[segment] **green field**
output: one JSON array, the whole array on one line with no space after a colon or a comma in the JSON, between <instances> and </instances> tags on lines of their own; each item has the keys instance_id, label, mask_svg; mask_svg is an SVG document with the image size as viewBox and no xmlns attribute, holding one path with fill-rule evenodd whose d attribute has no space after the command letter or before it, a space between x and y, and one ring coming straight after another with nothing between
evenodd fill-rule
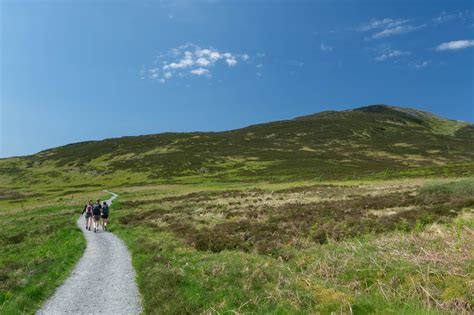
<instances>
[{"instance_id":1,"label":"green field","mask_svg":"<svg viewBox=\"0 0 474 315\"><path fill-rule=\"evenodd\" d=\"M187 192L149 189L123 190L113 230L125 240L132 251L145 304L145 312L154 313L158 310L164 314L237 312L242 313L323 313L338 312L361 314L406 314L469 313L473 306L473 272L474 216L474 179L439 184L420 181L379 182L374 184L352 185L277 186L267 185L239 189Z\"/></svg>"},{"instance_id":2,"label":"green field","mask_svg":"<svg viewBox=\"0 0 474 315\"><path fill-rule=\"evenodd\" d=\"M132 253L146 313L182 314L187 313L222 313L228 311L243 313L305 314L338 312L360 314L469 314L473 309L474 178L457 180L438 180L416 179L352 182L303 182L287 183L139 186L114 188L120 197L113 207L111 230L125 240ZM79 200L87 196L66 195L51 201L57 204L22 210L2 211L1 230L2 252L0 267L2 282L2 314L32 313L65 278L81 255L85 244L75 222L81 208ZM93 197L104 195L98 192L87 194Z\"/></svg>"},{"instance_id":3,"label":"green field","mask_svg":"<svg viewBox=\"0 0 474 315\"><path fill-rule=\"evenodd\" d=\"M120 194L111 209L110 229L125 241L131 251L146 314L242 314L469 314L474 313L474 135L473 125L444 119L421 111L385 106L371 106L350 111L325 113L218 133L164 134L79 143L44 151L34 155L0 160L0 314L33 313L67 276L83 253L85 241L75 223L85 201L105 197L104 188Z\"/></svg>"}]
</instances>

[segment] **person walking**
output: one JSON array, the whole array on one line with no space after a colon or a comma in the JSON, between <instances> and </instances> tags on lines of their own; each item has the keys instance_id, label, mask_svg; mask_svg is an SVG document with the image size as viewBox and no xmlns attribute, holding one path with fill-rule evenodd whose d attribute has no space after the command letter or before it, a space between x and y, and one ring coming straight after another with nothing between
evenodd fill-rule
<instances>
[{"instance_id":1,"label":"person walking","mask_svg":"<svg viewBox=\"0 0 474 315\"><path fill-rule=\"evenodd\" d=\"M102 216L101 214L102 220L102 229L105 231L107 231L107 224L109 213L109 207L106 201L104 201L102 207Z\"/></svg>"},{"instance_id":2,"label":"person walking","mask_svg":"<svg viewBox=\"0 0 474 315\"><path fill-rule=\"evenodd\" d=\"M89 201L85 206L82 212L82 214L83 216L85 212L86 227L86 230L91 230L92 222L92 215L93 209L92 204L92 200L89 200Z\"/></svg>"},{"instance_id":3,"label":"person walking","mask_svg":"<svg viewBox=\"0 0 474 315\"><path fill-rule=\"evenodd\" d=\"M95 234L97 232L100 221L100 219L102 207L99 198L93 206L92 209L93 214L94 230Z\"/></svg>"}]
</instances>

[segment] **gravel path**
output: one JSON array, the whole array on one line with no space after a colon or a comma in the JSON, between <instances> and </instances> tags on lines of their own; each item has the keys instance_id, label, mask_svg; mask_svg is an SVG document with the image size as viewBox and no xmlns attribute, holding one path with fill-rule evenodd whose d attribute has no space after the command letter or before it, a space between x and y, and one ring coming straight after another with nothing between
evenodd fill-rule
<instances>
[{"instance_id":1,"label":"gravel path","mask_svg":"<svg viewBox=\"0 0 474 315\"><path fill-rule=\"evenodd\" d=\"M54 294L36 314L137 314L141 313L140 299L135 280L135 273L132 267L130 255L124 243L112 233L100 231L96 233L85 230L85 220L83 216L78 219L77 224L83 232L87 241L87 247L84 254L67 280L58 288ZM117 195L107 190L113 196L107 201L110 205ZM113 208L111 212L113 221Z\"/></svg>"}]
</instances>

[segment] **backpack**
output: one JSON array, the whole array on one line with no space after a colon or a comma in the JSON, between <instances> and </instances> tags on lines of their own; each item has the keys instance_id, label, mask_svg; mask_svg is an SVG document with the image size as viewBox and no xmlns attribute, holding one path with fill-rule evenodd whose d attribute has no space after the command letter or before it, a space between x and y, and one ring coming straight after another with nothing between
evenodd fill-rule
<instances>
[{"instance_id":1,"label":"backpack","mask_svg":"<svg viewBox=\"0 0 474 315\"><path fill-rule=\"evenodd\" d=\"M92 206L91 205L87 205L86 208L86 212L89 214L93 213L92 212Z\"/></svg>"},{"instance_id":2,"label":"backpack","mask_svg":"<svg viewBox=\"0 0 474 315\"><path fill-rule=\"evenodd\" d=\"M104 205L102 208L102 212L104 215L108 215L109 211L108 205Z\"/></svg>"},{"instance_id":3,"label":"backpack","mask_svg":"<svg viewBox=\"0 0 474 315\"><path fill-rule=\"evenodd\" d=\"M93 214L96 215L100 215L101 206L97 204L94 204L92 210L93 210Z\"/></svg>"}]
</instances>

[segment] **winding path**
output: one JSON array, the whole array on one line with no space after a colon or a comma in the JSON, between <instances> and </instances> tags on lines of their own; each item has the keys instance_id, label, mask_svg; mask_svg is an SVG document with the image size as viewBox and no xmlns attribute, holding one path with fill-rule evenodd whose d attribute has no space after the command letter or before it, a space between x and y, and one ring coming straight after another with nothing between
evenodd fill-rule
<instances>
[{"instance_id":1,"label":"winding path","mask_svg":"<svg viewBox=\"0 0 474 315\"><path fill-rule=\"evenodd\" d=\"M77 222L78 227L82 230L87 241L87 248L70 276L55 292L37 313L38 314L139 314L141 310L139 293L135 281L135 273L131 264L131 257L124 243L114 234L100 230L96 233L85 230L85 220L82 215ZM110 205L118 195L112 192L104 191L112 195L106 202Z\"/></svg>"}]
</instances>

